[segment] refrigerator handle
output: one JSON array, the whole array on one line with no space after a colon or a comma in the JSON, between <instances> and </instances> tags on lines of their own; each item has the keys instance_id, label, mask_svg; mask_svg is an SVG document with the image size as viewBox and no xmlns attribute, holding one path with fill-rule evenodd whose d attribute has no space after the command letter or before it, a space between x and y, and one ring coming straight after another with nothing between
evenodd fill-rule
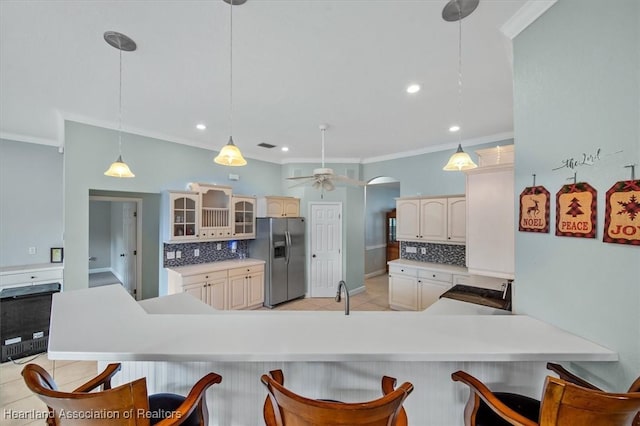
<instances>
[{"instance_id":1,"label":"refrigerator handle","mask_svg":"<svg viewBox=\"0 0 640 426\"><path fill-rule=\"evenodd\" d=\"M285 230L286 246L286 263L288 266L290 258L291 240L290 234L288 230L286 232Z\"/></svg>"}]
</instances>

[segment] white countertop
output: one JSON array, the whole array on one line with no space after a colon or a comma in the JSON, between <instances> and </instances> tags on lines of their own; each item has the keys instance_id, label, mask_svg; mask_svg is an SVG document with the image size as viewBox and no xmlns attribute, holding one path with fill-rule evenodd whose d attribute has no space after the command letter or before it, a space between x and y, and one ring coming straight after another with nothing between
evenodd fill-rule
<instances>
[{"instance_id":1,"label":"white countertop","mask_svg":"<svg viewBox=\"0 0 640 426\"><path fill-rule=\"evenodd\" d=\"M455 274L460 274L464 275L468 273L468 271L466 267L459 266L447 264L436 263L416 261L404 259L397 259L392 261L386 262L390 265L395 265L419 268Z\"/></svg>"},{"instance_id":2,"label":"white countertop","mask_svg":"<svg viewBox=\"0 0 640 426\"><path fill-rule=\"evenodd\" d=\"M246 258L248 259L238 259L228 260L192 265L176 267L166 267L167 270L178 273L183 276L195 275L203 273L211 272L249 266L264 264L265 260Z\"/></svg>"},{"instance_id":3,"label":"white countertop","mask_svg":"<svg viewBox=\"0 0 640 426\"><path fill-rule=\"evenodd\" d=\"M188 293L179 293L171 295L147 299L137 302L148 314L208 314L217 313L216 309L210 306Z\"/></svg>"},{"instance_id":4,"label":"white countertop","mask_svg":"<svg viewBox=\"0 0 640 426\"><path fill-rule=\"evenodd\" d=\"M339 311L216 311L214 315L192 314L149 314L119 284L54 294L53 299L49 345L49 359L120 361L429 361L613 361L619 359L615 352L530 317L514 315L508 316L426 315L422 312L353 312L348 317Z\"/></svg>"}]
</instances>

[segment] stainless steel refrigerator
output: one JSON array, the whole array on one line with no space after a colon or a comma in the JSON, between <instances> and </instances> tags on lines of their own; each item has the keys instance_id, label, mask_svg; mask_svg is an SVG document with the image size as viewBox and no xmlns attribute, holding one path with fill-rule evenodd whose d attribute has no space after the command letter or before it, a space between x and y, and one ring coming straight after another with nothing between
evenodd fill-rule
<instances>
[{"instance_id":1,"label":"stainless steel refrigerator","mask_svg":"<svg viewBox=\"0 0 640 426\"><path fill-rule=\"evenodd\" d=\"M264 306L271 308L278 304L304 296L306 284L305 279L305 218L257 218L256 231L256 239L249 242L249 255L253 258L265 260L265 295Z\"/></svg>"}]
</instances>

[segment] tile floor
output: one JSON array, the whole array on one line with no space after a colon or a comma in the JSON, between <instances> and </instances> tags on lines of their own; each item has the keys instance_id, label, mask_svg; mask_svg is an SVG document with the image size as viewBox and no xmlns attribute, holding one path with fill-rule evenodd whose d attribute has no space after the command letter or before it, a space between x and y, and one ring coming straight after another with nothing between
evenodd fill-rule
<instances>
[{"instance_id":1,"label":"tile floor","mask_svg":"<svg viewBox=\"0 0 640 426\"><path fill-rule=\"evenodd\" d=\"M69 361L50 361L44 353L38 356L27 357L14 362L8 362L0 364L0 423L4 426L45 425L44 420L32 417L26 419L14 418L26 415L33 415L34 411L46 413L46 406L35 396L25 386L20 373L24 364L31 362L41 365L53 376L60 390L70 391L94 377L97 373L97 362ZM388 311L388 282L387 275L380 275L366 280L365 285L366 290L350 297L350 308L354 311ZM277 310L344 310L344 302L338 303L332 298L313 298L296 300L276 307Z\"/></svg>"}]
</instances>

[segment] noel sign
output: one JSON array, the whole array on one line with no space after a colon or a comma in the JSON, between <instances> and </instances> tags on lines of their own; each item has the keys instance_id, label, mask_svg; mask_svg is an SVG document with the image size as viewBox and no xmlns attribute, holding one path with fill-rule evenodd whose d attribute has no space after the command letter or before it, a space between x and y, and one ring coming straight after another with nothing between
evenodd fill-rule
<instances>
[{"instance_id":1,"label":"noel sign","mask_svg":"<svg viewBox=\"0 0 640 426\"><path fill-rule=\"evenodd\" d=\"M519 231L549 233L550 201L550 193L542 186L526 187L520 195Z\"/></svg>"},{"instance_id":2,"label":"noel sign","mask_svg":"<svg viewBox=\"0 0 640 426\"><path fill-rule=\"evenodd\" d=\"M605 224L603 239L604 242L636 245L640 245L640 180L630 180L616 182L606 193Z\"/></svg>"},{"instance_id":3,"label":"noel sign","mask_svg":"<svg viewBox=\"0 0 640 426\"><path fill-rule=\"evenodd\" d=\"M596 234L597 204L597 193L595 189L585 182L564 185L556 195L556 236L564 236L588 238L595 238Z\"/></svg>"}]
</instances>

